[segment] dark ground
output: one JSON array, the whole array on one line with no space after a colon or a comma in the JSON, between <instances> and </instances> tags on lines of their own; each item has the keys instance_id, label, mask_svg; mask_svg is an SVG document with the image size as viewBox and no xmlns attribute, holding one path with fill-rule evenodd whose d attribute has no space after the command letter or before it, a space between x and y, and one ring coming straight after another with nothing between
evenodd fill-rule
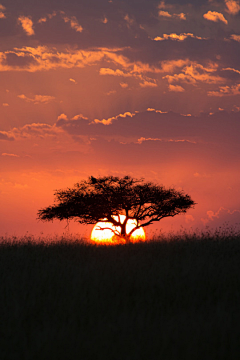
<instances>
[{"instance_id":1,"label":"dark ground","mask_svg":"<svg viewBox=\"0 0 240 360\"><path fill-rule=\"evenodd\" d=\"M20 242L0 244L0 360L69 360L73 359L88 360L108 359L113 360L149 360L153 359L170 360L227 360L240 358L240 235L227 236L211 235L199 237L185 237L164 241L114 246L93 246L78 242L71 243L35 244L26 240Z\"/></svg>"}]
</instances>

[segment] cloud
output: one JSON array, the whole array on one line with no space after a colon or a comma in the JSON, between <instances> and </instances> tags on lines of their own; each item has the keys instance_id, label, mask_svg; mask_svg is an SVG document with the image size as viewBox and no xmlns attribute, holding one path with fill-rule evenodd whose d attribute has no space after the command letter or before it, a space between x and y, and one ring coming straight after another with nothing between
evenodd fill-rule
<instances>
[{"instance_id":1,"label":"cloud","mask_svg":"<svg viewBox=\"0 0 240 360\"><path fill-rule=\"evenodd\" d=\"M182 82L194 85L195 84L199 82L207 83L209 84L213 83L215 84L225 82L223 78L218 75L213 75L217 70L218 66L219 65L215 63L211 63L207 66L204 66L195 62L191 62L190 65L185 66L181 71L180 73L172 75L166 75L163 79L167 79L170 84L181 81Z\"/></svg>"},{"instance_id":2,"label":"cloud","mask_svg":"<svg viewBox=\"0 0 240 360\"><path fill-rule=\"evenodd\" d=\"M6 18L6 17L3 11L6 9L3 5L0 4L0 19Z\"/></svg>"},{"instance_id":3,"label":"cloud","mask_svg":"<svg viewBox=\"0 0 240 360\"><path fill-rule=\"evenodd\" d=\"M239 224L239 220L240 210L237 209L231 210L222 206L215 212L211 210L207 211L206 216L207 214L207 218L203 218L201 219L202 221L205 225L211 223L222 225L225 222L223 221L227 222L229 221L233 224L234 219L236 221L234 222Z\"/></svg>"},{"instance_id":4,"label":"cloud","mask_svg":"<svg viewBox=\"0 0 240 360\"><path fill-rule=\"evenodd\" d=\"M164 141L160 138L148 138L142 137L138 139L136 143L141 144L145 141Z\"/></svg>"},{"instance_id":5,"label":"cloud","mask_svg":"<svg viewBox=\"0 0 240 360\"><path fill-rule=\"evenodd\" d=\"M108 22L108 20L105 16L104 19L103 19L100 21L104 24L107 24Z\"/></svg>"},{"instance_id":6,"label":"cloud","mask_svg":"<svg viewBox=\"0 0 240 360\"><path fill-rule=\"evenodd\" d=\"M158 86L156 82L157 81L152 80L154 81L148 81L144 80L143 82L139 84L142 88L149 87L156 87Z\"/></svg>"},{"instance_id":7,"label":"cloud","mask_svg":"<svg viewBox=\"0 0 240 360\"><path fill-rule=\"evenodd\" d=\"M162 10L158 12L158 15L164 17L171 18L172 16L169 12L165 11L162 11Z\"/></svg>"},{"instance_id":8,"label":"cloud","mask_svg":"<svg viewBox=\"0 0 240 360\"><path fill-rule=\"evenodd\" d=\"M147 111L139 112L127 112L104 119L100 119L90 120L81 118L75 119L70 119L64 114L60 115L56 123L56 127L60 127L69 134L73 136L79 135L80 136L102 137L118 139L134 139L134 142L141 138L158 138L164 140L177 140L182 139L194 142L208 143L221 142L223 151L227 152L223 144L227 143L229 147L234 145L235 151L239 144L239 140L240 124L238 120L239 116L239 112L233 112L219 111L211 115L207 114L203 114L199 116L187 116L171 112L166 112L149 108Z\"/></svg>"},{"instance_id":9,"label":"cloud","mask_svg":"<svg viewBox=\"0 0 240 360\"><path fill-rule=\"evenodd\" d=\"M176 14L177 13L171 14L167 11L160 10L158 13L159 16L162 17L169 18L173 18L182 20L186 20L186 14L182 13Z\"/></svg>"},{"instance_id":10,"label":"cloud","mask_svg":"<svg viewBox=\"0 0 240 360\"><path fill-rule=\"evenodd\" d=\"M70 24L71 28L75 30L76 32L80 32L80 34L83 30L83 27L80 25L79 24L75 16L72 16L71 18L64 16L63 18L65 22L66 23L70 22Z\"/></svg>"},{"instance_id":11,"label":"cloud","mask_svg":"<svg viewBox=\"0 0 240 360\"><path fill-rule=\"evenodd\" d=\"M21 69L25 70L30 67L37 64L37 62L33 55L29 54L19 53L17 53L13 51L8 51L10 52L2 53L2 60L3 58L2 65L2 71L5 67L6 70L14 69L12 70L23 68ZM0 71L1 69L1 64L0 66Z\"/></svg>"},{"instance_id":12,"label":"cloud","mask_svg":"<svg viewBox=\"0 0 240 360\"><path fill-rule=\"evenodd\" d=\"M117 67L121 67L125 70L124 71L119 69L114 70L108 67L109 68L101 68L99 72L101 76L102 75L124 76L125 77L135 77L141 78L141 76L139 77L139 74L153 73L156 74L161 72L161 68L160 70L157 66L152 66L145 62L144 63L140 61L131 61L126 57L125 56L114 53L110 54L109 52L109 55L105 57L112 61L111 62Z\"/></svg>"},{"instance_id":13,"label":"cloud","mask_svg":"<svg viewBox=\"0 0 240 360\"><path fill-rule=\"evenodd\" d=\"M162 61L161 64L161 71L164 72L171 73L175 71L176 69L181 68L182 68L187 65L192 63L188 60L190 59L186 59L184 60L180 59L178 60L172 60Z\"/></svg>"},{"instance_id":14,"label":"cloud","mask_svg":"<svg viewBox=\"0 0 240 360\"><path fill-rule=\"evenodd\" d=\"M208 11L207 13L203 15L204 18L210 21L216 22L220 21L226 24L227 26L228 22L223 15L224 14L214 11Z\"/></svg>"},{"instance_id":15,"label":"cloud","mask_svg":"<svg viewBox=\"0 0 240 360\"><path fill-rule=\"evenodd\" d=\"M63 133L62 132L61 128L54 126L56 125L52 125L41 123L30 123L32 124L27 124L22 127L18 128L13 128L9 133L13 135L16 140L30 138L38 137L41 138L51 137L55 137L61 133Z\"/></svg>"},{"instance_id":16,"label":"cloud","mask_svg":"<svg viewBox=\"0 0 240 360\"><path fill-rule=\"evenodd\" d=\"M57 121L58 124L60 120L62 120L67 121L68 119L67 115L63 113L62 114L58 116ZM77 118L73 119L76 120L76 119Z\"/></svg>"},{"instance_id":17,"label":"cloud","mask_svg":"<svg viewBox=\"0 0 240 360\"><path fill-rule=\"evenodd\" d=\"M161 1L157 8L160 9L165 9L170 8L170 10L173 6L169 4L166 4L165 1Z\"/></svg>"},{"instance_id":18,"label":"cloud","mask_svg":"<svg viewBox=\"0 0 240 360\"><path fill-rule=\"evenodd\" d=\"M236 41L240 42L240 35L233 34L229 37L232 39Z\"/></svg>"},{"instance_id":19,"label":"cloud","mask_svg":"<svg viewBox=\"0 0 240 360\"><path fill-rule=\"evenodd\" d=\"M147 111L159 113L163 114L167 114L169 112L160 111L162 110L157 110L153 108L148 108Z\"/></svg>"},{"instance_id":20,"label":"cloud","mask_svg":"<svg viewBox=\"0 0 240 360\"><path fill-rule=\"evenodd\" d=\"M57 13L55 10L53 13L49 14L46 15L48 16L45 16L39 19L38 22L38 23L42 24L40 23L46 23L47 21L47 19L51 19L58 14Z\"/></svg>"},{"instance_id":21,"label":"cloud","mask_svg":"<svg viewBox=\"0 0 240 360\"><path fill-rule=\"evenodd\" d=\"M116 120L120 118L132 117L136 115L136 113L126 112L124 114L120 114L114 117L113 117L106 119L100 120L96 119L95 118L94 123L98 124L102 123L104 125L111 125L113 120Z\"/></svg>"},{"instance_id":22,"label":"cloud","mask_svg":"<svg viewBox=\"0 0 240 360\"><path fill-rule=\"evenodd\" d=\"M24 31L25 31L28 36L31 36L35 34L33 27L33 23L30 17L21 16L18 18L19 24L20 22Z\"/></svg>"},{"instance_id":23,"label":"cloud","mask_svg":"<svg viewBox=\"0 0 240 360\"><path fill-rule=\"evenodd\" d=\"M71 78L68 80L72 82L75 84L77 84L76 80L75 80Z\"/></svg>"},{"instance_id":24,"label":"cloud","mask_svg":"<svg viewBox=\"0 0 240 360\"><path fill-rule=\"evenodd\" d=\"M18 70L16 71L26 70L32 72L43 70L48 70L62 68L72 68L77 67L82 68L86 66L91 66L105 59L109 62L125 65L127 64L127 59L122 56L117 54L120 49L110 49L80 50L69 49L64 52L59 51L55 48L50 48L43 46L39 46L35 48L26 46L22 48L16 48L13 50L4 52L0 52L0 71L7 71ZM139 63L138 68L140 68L141 63Z\"/></svg>"},{"instance_id":25,"label":"cloud","mask_svg":"<svg viewBox=\"0 0 240 360\"><path fill-rule=\"evenodd\" d=\"M218 91L210 91L208 92L208 96L214 96L219 97L228 96L239 95L240 93L240 84L237 84L230 87L231 86L221 86Z\"/></svg>"},{"instance_id":26,"label":"cloud","mask_svg":"<svg viewBox=\"0 0 240 360\"><path fill-rule=\"evenodd\" d=\"M108 96L116 93L116 90L111 90L105 94L109 95Z\"/></svg>"},{"instance_id":27,"label":"cloud","mask_svg":"<svg viewBox=\"0 0 240 360\"><path fill-rule=\"evenodd\" d=\"M41 95L35 95L35 97L33 99L28 97L23 94L22 95L18 95L18 99L19 98L26 101L27 102L33 102L35 104L44 103L42 104L47 104L52 101L56 100L57 99L53 96Z\"/></svg>"},{"instance_id":28,"label":"cloud","mask_svg":"<svg viewBox=\"0 0 240 360\"><path fill-rule=\"evenodd\" d=\"M80 120L78 119L88 120L88 118L81 114L77 114L79 115L74 115L76 116L72 117L72 120ZM61 118L66 120L68 119L66 115L65 114L61 114L58 118L58 119L62 119Z\"/></svg>"},{"instance_id":29,"label":"cloud","mask_svg":"<svg viewBox=\"0 0 240 360\"><path fill-rule=\"evenodd\" d=\"M172 40L183 41L187 38L189 37L191 38L202 39L200 40L205 39L207 38L201 38L203 37L196 36L191 33L182 33L178 35L175 33L171 33L173 34L163 34L163 37L158 37L160 36L155 37L154 40L157 41Z\"/></svg>"},{"instance_id":30,"label":"cloud","mask_svg":"<svg viewBox=\"0 0 240 360\"><path fill-rule=\"evenodd\" d=\"M185 90L184 88L178 85L175 85L169 84L169 91L178 92L184 92Z\"/></svg>"},{"instance_id":31,"label":"cloud","mask_svg":"<svg viewBox=\"0 0 240 360\"><path fill-rule=\"evenodd\" d=\"M45 17L41 18L38 20L38 23L45 23L47 20L47 18Z\"/></svg>"},{"instance_id":32,"label":"cloud","mask_svg":"<svg viewBox=\"0 0 240 360\"><path fill-rule=\"evenodd\" d=\"M169 142L178 143L185 142L195 144L197 143L194 141L184 140L182 139L178 140L180 139L175 140L171 139L152 138L151 137L149 138L142 137L138 139L136 143L141 144L145 141L152 141Z\"/></svg>"},{"instance_id":33,"label":"cloud","mask_svg":"<svg viewBox=\"0 0 240 360\"><path fill-rule=\"evenodd\" d=\"M133 75L126 73L125 73L121 70L117 69L115 70L108 68L100 68L99 73L101 75L110 75L117 76L130 77Z\"/></svg>"},{"instance_id":34,"label":"cloud","mask_svg":"<svg viewBox=\"0 0 240 360\"><path fill-rule=\"evenodd\" d=\"M119 69L104 68L100 68L99 73L101 75L107 75L131 78L131 77L136 79L141 80L140 86L143 87L157 87L156 79L151 78L143 74L150 73L156 74L162 72L162 70L154 66L150 66L147 64L139 62L132 62L128 61L128 59L121 56L119 57L114 57L113 55L112 60L115 65L121 65L124 69L124 71Z\"/></svg>"},{"instance_id":35,"label":"cloud","mask_svg":"<svg viewBox=\"0 0 240 360\"><path fill-rule=\"evenodd\" d=\"M21 157L19 155L6 153L2 153L1 155L3 156L14 157L19 157L17 158Z\"/></svg>"},{"instance_id":36,"label":"cloud","mask_svg":"<svg viewBox=\"0 0 240 360\"><path fill-rule=\"evenodd\" d=\"M120 86L123 88L128 88L129 85L126 83L120 83Z\"/></svg>"},{"instance_id":37,"label":"cloud","mask_svg":"<svg viewBox=\"0 0 240 360\"><path fill-rule=\"evenodd\" d=\"M232 15L236 15L238 14L240 10L240 6L239 1L231 0L225 0L226 7L227 7L226 11L230 14Z\"/></svg>"},{"instance_id":38,"label":"cloud","mask_svg":"<svg viewBox=\"0 0 240 360\"><path fill-rule=\"evenodd\" d=\"M180 19L181 20L186 20L186 14L182 13L178 14L173 14L173 16Z\"/></svg>"},{"instance_id":39,"label":"cloud","mask_svg":"<svg viewBox=\"0 0 240 360\"><path fill-rule=\"evenodd\" d=\"M3 131L0 131L0 140L4 140L11 141L15 140L15 138L7 132Z\"/></svg>"},{"instance_id":40,"label":"cloud","mask_svg":"<svg viewBox=\"0 0 240 360\"><path fill-rule=\"evenodd\" d=\"M9 107L9 104L7 103L3 103L2 106L5 107Z\"/></svg>"},{"instance_id":41,"label":"cloud","mask_svg":"<svg viewBox=\"0 0 240 360\"><path fill-rule=\"evenodd\" d=\"M240 74L240 70L239 70L232 68L223 68L220 70L225 71L232 71L238 74Z\"/></svg>"},{"instance_id":42,"label":"cloud","mask_svg":"<svg viewBox=\"0 0 240 360\"><path fill-rule=\"evenodd\" d=\"M130 18L128 14L126 14L126 17L125 15L124 19L127 23L129 27L134 24L134 19Z\"/></svg>"}]
</instances>

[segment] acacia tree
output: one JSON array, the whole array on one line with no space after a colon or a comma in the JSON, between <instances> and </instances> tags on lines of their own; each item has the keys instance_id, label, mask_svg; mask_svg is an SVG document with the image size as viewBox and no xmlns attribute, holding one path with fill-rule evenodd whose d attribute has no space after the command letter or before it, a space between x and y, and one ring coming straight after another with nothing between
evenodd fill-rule
<instances>
[{"instance_id":1,"label":"acacia tree","mask_svg":"<svg viewBox=\"0 0 240 360\"><path fill-rule=\"evenodd\" d=\"M68 188L65 190L58 190L54 193L55 197L55 204L38 211L38 218L43 221L49 221L55 219L62 220L66 219L69 220L73 219L83 224L95 224L98 222L106 222L106 227L101 227L101 231L107 229L107 223L111 223L114 227L118 227L121 231L111 229L117 237L124 238L126 242L130 242L130 238L134 231L141 227L145 227L155 222L167 217L172 217L178 214L185 212L196 204L190 197L190 196L172 188L166 189L165 187L148 182L144 182L144 179L137 179L127 176L122 178L110 176L100 177L96 178L92 176L87 179L75 184L73 188ZM136 219L136 225L128 234L126 230L126 226L129 219ZM119 214L125 215L125 220L121 222Z\"/></svg>"}]
</instances>

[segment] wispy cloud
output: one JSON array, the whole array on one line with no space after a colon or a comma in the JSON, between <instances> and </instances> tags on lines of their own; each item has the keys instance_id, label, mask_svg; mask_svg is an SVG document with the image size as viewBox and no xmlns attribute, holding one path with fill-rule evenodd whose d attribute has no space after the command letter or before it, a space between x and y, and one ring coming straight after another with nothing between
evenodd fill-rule
<instances>
[{"instance_id":1,"label":"wispy cloud","mask_svg":"<svg viewBox=\"0 0 240 360\"><path fill-rule=\"evenodd\" d=\"M222 68L222 71L232 71L236 73L240 74L240 70L239 70L232 68L228 67L230 68Z\"/></svg>"},{"instance_id":2,"label":"wispy cloud","mask_svg":"<svg viewBox=\"0 0 240 360\"><path fill-rule=\"evenodd\" d=\"M0 3L0 19L6 18L6 14L5 16L4 11L7 9L2 5Z\"/></svg>"},{"instance_id":3,"label":"wispy cloud","mask_svg":"<svg viewBox=\"0 0 240 360\"><path fill-rule=\"evenodd\" d=\"M213 83L215 84L220 83L224 83L225 81L223 78L218 75L214 75L218 68L218 65L214 63L210 63L208 67L202 65L195 62L191 62L190 65L185 66L181 71L180 73L172 75L166 75L163 79L167 79L170 84L181 81L182 82L186 83L193 84L193 85L199 82L207 83L209 84Z\"/></svg>"},{"instance_id":4,"label":"wispy cloud","mask_svg":"<svg viewBox=\"0 0 240 360\"><path fill-rule=\"evenodd\" d=\"M0 131L0 140L4 140L11 141L15 140L14 136L12 134L8 134L10 133L4 131Z\"/></svg>"},{"instance_id":5,"label":"wispy cloud","mask_svg":"<svg viewBox=\"0 0 240 360\"><path fill-rule=\"evenodd\" d=\"M108 22L108 20L105 16L104 19L103 19L100 21L104 24L107 24Z\"/></svg>"},{"instance_id":6,"label":"wispy cloud","mask_svg":"<svg viewBox=\"0 0 240 360\"><path fill-rule=\"evenodd\" d=\"M240 210L236 209L232 210L226 208L222 206L215 212L209 209L206 213L207 217L208 218L202 218L201 220L205 225L209 223L210 222L217 221L215 220L221 219L221 220L225 218L225 222L227 217L228 221L229 220L231 216L232 217L236 218L237 221L239 217ZM229 216L226 217L226 215L227 215Z\"/></svg>"},{"instance_id":7,"label":"wispy cloud","mask_svg":"<svg viewBox=\"0 0 240 360\"><path fill-rule=\"evenodd\" d=\"M156 7L159 9L169 9L173 8L173 5L169 4L166 4L165 1L161 1L159 5Z\"/></svg>"},{"instance_id":8,"label":"wispy cloud","mask_svg":"<svg viewBox=\"0 0 240 360\"><path fill-rule=\"evenodd\" d=\"M83 30L83 27L79 24L76 17L74 16L70 17L70 18L66 16L63 17L63 18L65 22L66 23L70 22L70 24L71 28L75 30L76 32L80 32L80 34Z\"/></svg>"},{"instance_id":9,"label":"wispy cloud","mask_svg":"<svg viewBox=\"0 0 240 360\"><path fill-rule=\"evenodd\" d=\"M131 18L127 13L124 18L124 19L127 23L129 27L134 24L134 20L135 19Z\"/></svg>"},{"instance_id":10,"label":"wispy cloud","mask_svg":"<svg viewBox=\"0 0 240 360\"><path fill-rule=\"evenodd\" d=\"M144 80L143 82L139 84L142 88L147 87L156 87L158 86L156 82L156 80L150 81L148 81Z\"/></svg>"},{"instance_id":11,"label":"wispy cloud","mask_svg":"<svg viewBox=\"0 0 240 360\"><path fill-rule=\"evenodd\" d=\"M118 69L114 70L109 68L100 68L99 73L101 75L110 75L117 76L130 77L133 75L126 73L125 74L122 70Z\"/></svg>"},{"instance_id":12,"label":"wispy cloud","mask_svg":"<svg viewBox=\"0 0 240 360\"><path fill-rule=\"evenodd\" d=\"M172 16L169 12L161 10L160 10L158 14L158 15L162 17L171 18Z\"/></svg>"},{"instance_id":13,"label":"wispy cloud","mask_svg":"<svg viewBox=\"0 0 240 360\"><path fill-rule=\"evenodd\" d=\"M0 71L26 71L35 72L35 71L56 69L61 68L69 68L91 66L99 62L105 58L113 62L126 64L124 63L128 60L123 60L122 56L116 54L120 49L120 48L88 50L74 50L74 49L63 52L57 50L46 46L30 47L27 46L22 48L16 48L10 51L0 52Z\"/></svg>"},{"instance_id":14,"label":"wispy cloud","mask_svg":"<svg viewBox=\"0 0 240 360\"><path fill-rule=\"evenodd\" d=\"M155 75L162 72L162 70L154 66L150 66L146 64L140 62L130 62L128 59L121 56L111 56L112 60L116 65L120 65L123 69L100 68L99 73L101 75L107 75L123 77L128 78L134 78L140 80L140 87L156 87L157 85L156 79L154 79L151 77L144 75L147 73L151 74L151 73Z\"/></svg>"},{"instance_id":15,"label":"wispy cloud","mask_svg":"<svg viewBox=\"0 0 240 360\"><path fill-rule=\"evenodd\" d=\"M169 91L178 92L184 92L185 90L182 86L178 85L175 85L169 84Z\"/></svg>"},{"instance_id":16,"label":"wispy cloud","mask_svg":"<svg viewBox=\"0 0 240 360\"><path fill-rule=\"evenodd\" d=\"M76 80L71 78L68 80L72 82L75 84L77 84Z\"/></svg>"},{"instance_id":17,"label":"wispy cloud","mask_svg":"<svg viewBox=\"0 0 240 360\"><path fill-rule=\"evenodd\" d=\"M186 14L184 13L177 13L171 14L167 11L161 10L158 12L158 14L160 17L169 18L177 19L182 20L186 20Z\"/></svg>"},{"instance_id":18,"label":"wispy cloud","mask_svg":"<svg viewBox=\"0 0 240 360\"><path fill-rule=\"evenodd\" d=\"M235 84L237 85L229 86L223 86L219 87L219 90L215 91L209 91L208 94L210 96L222 97L225 96L239 95L240 93L240 84Z\"/></svg>"},{"instance_id":19,"label":"wispy cloud","mask_svg":"<svg viewBox=\"0 0 240 360\"><path fill-rule=\"evenodd\" d=\"M135 113L128 112L125 112L125 113L117 115L117 116L106 119L99 120L97 119L94 120L94 123L98 124L101 123L104 125L111 125L113 120L116 120L120 118L132 117L136 115L136 111Z\"/></svg>"},{"instance_id":20,"label":"wispy cloud","mask_svg":"<svg viewBox=\"0 0 240 360\"><path fill-rule=\"evenodd\" d=\"M123 88L128 88L129 85L126 83L120 83L120 86Z\"/></svg>"},{"instance_id":21,"label":"wispy cloud","mask_svg":"<svg viewBox=\"0 0 240 360\"><path fill-rule=\"evenodd\" d=\"M30 17L20 16L18 19L19 23L21 23L23 29L29 37L30 36L31 36L35 34L33 27L33 22Z\"/></svg>"},{"instance_id":22,"label":"wispy cloud","mask_svg":"<svg viewBox=\"0 0 240 360\"><path fill-rule=\"evenodd\" d=\"M233 15L237 15L238 14L240 10L240 6L239 1L231 0L225 0L226 8L227 8L226 10L229 14Z\"/></svg>"},{"instance_id":23,"label":"wispy cloud","mask_svg":"<svg viewBox=\"0 0 240 360\"><path fill-rule=\"evenodd\" d=\"M8 134L10 136L14 137L16 140L29 138L33 138L37 137L38 138L55 137L62 132L61 128L54 125L52 125L41 123L30 123L32 124L27 124L22 127L16 128L16 127L11 130Z\"/></svg>"},{"instance_id":24,"label":"wispy cloud","mask_svg":"<svg viewBox=\"0 0 240 360\"><path fill-rule=\"evenodd\" d=\"M146 141L154 141L165 142L180 143L178 142L182 143L186 142L188 143L197 144L195 143L197 142L183 139L169 139L153 138L149 137L149 138L142 137L137 140L138 145L139 144L141 144Z\"/></svg>"},{"instance_id":25,"label":"wispy cloud","mask_svg":"<svg viewBox=\"0 0 240 360\"><path fill-rule=\"evenodd\" d=\"M39 23L43 23L47 22L47 18L45 17L43 17L39 19L38 22Z\"/></svg>"},{"instance_id":26,"label":"wispy cloud","mask_svg":"<svg viewBox=\"0 0 240 360\"><path fill-rule=\"evenodd\" d=\"M51 19L57 15L57 13L55 10L53 13L49 14L46 15L48 16L45 16L39 19L38 22L39 23L46 23L48 19Z\"/></svg>"},{"instance_id":27,"label":"wispy cloud","mask_svg":"<svg viewBox=\"0 0 240 360\"><path fill-rule=\"evenodd\" d=\"M172 73L176 70L182 68L187 65L191 64L190 60L188 59L182 60L184 59L180 59L178 60L166 60L161 62L161 72Z\"/></svg>"},{"instance_id":28,"label":"wispy cloud","mask_svg":"<svg viewBox=\"0 0 240 360\"><path fill-rule=\"evenodd\" d=\"M15 154L7 153L3 153L0 155L5 156L11 157L15 157L19 158L20 156Z\"/></svg>"},{"instance_id":29,"label":"wispy cloud","mask_svg":"<svg viewBox=\"0 0 240 360\"><path fill-rule=\"evenodd\" d=\"M159 41L170 40L168 39L172 40L183 41L189 37L191 38L200 39L207 39L202 37L196 36L194 34L190 33L183 33L179 34L179 35L175 33L170 33L172 34L163 34L163 36L162 37L158 36L154 38L155 41Z\"/></svg>"},{"instance_id":30,"label":"wispy cloud","mask_svg":"<svg viewBox=\"0 0 240 360\"><path fill-rule=\"evenodd\" d=\"M35 104L44 103L42 104L47 104L52 101L56 100L56 98L52 96L42 95L35 95L34 98L30 98L26 96L23 94L19 95L18 94L18 99L19 98L26 101L27 102L31 102Z\"/></svg>"},{"instance_id":31,"label":"wispy cloud","mask_svg":"<svg viewBox=\"0 0 240 360\"><path fill-rule=\"evenodd\" d=\"M228 22L225 18L223 14L215 11L209 11L202 16L207 20L211 21L216 22L220 21L226 24L227 26Z\"/></svg>"},{"instance_id":32,"label":"wispy cloud","mask_svg":"<svg viewBox=\"0 0 240 360\"><path fill-rule=\"evenodd\" d=\"M240 35L234 34L233 34L229 37L232 39L236 41L240 42Z\"/></svg>"}]
</instances>

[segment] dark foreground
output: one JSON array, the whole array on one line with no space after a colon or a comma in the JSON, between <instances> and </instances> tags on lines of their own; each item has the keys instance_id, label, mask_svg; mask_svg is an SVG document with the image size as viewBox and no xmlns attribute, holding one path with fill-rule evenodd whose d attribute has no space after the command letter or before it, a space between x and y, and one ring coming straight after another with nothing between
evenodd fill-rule
<instances>
[{"instance_id":1,"label":"dark foreground","mask_svg":"<svg viewBox=\"0 0 240 360\"><path fill-rule=\"evenodd\" d=\"M158 359L165 360L203 360L240 359L240 235L222 237L214 236L177 240L117 246L101 247L85 245L77 242L69 244L64 242L47 246L43 244L20 243L16 244L0 244L0 360L69 360L73 359L88 360L142 360Z\"/></svg>"}]
</instances>

